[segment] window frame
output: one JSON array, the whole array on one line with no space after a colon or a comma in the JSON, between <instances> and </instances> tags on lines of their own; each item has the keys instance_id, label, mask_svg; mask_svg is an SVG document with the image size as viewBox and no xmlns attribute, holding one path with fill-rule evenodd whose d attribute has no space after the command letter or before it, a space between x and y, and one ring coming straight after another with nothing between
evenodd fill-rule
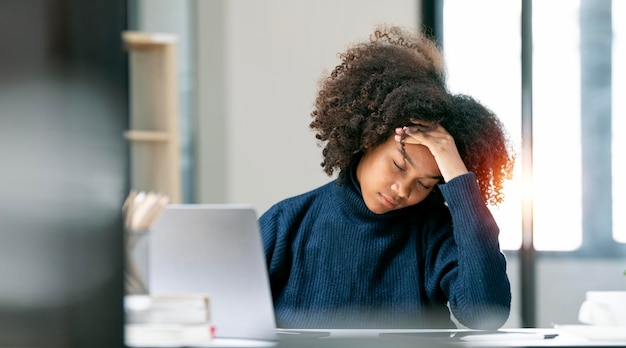
<instances>
[{"instance_id":1,"label":"window frame","mask_svg":"<svg viewBox=\"0 0 626 348\"><path fill-rule=\"evenodd\" d=\"M533 244L534 239L533 222L533 205L531 199L525 199L522 205L522 246L518 249L505 249L504 253L518 256L520 260L522 327L534 327L536 322L535 276L536 260L542 258L577 259L585 258L604 259L616 259L626 257L626 244L614 239L612 229L612 196L613 192L611 176L612 149L611 134L612 101L611 97L612 37L611 2L598 2L591 0L581 0L581 119L581 156L582 178L582 241L580 247L574 250L562 251L536 250ZM532 0L521 0L521 16L521 118L522 142L521 147L522 185L531 185L533 169L533 66L532 43L533 36L532 19ZM443 10L445 0L421 0L421 6L424 31L432 34L443 48L444 43ZM590 30L600 30L609 36L600 42L594 40ZM601 106L594 99L601 87L603 93ZM603 55L593 54L599 48L608 51ZM603 16L604 20L584 20L599 15ZM531 192L531 187L522 187L522 192ZM597 75L597 69L604 70L604 75ZM584 47L593 47L587 51ZM558 205L558 197L554 198Z\"/></svg>"}]
</instances>

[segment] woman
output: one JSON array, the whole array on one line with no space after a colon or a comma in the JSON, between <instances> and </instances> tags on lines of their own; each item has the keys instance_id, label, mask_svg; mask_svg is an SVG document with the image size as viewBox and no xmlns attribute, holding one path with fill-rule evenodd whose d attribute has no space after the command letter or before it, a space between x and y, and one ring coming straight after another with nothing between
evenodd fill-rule
<instances>
[{"instance_id":1,"label":"woman","mask_svg":"<svg viewBox=\"0 0 626 348\"><path fill-rule=\"evenodd\" d=\"M277 203L259 218L261 227L278 327L287 328L453 328L450 311L461 324L470 328L493 329L503 326L509 315L511 295L505 260L498 243L499 228L485 204L502 202L502 184L510 176L514 159L502 124L494 114L470 97L450 94L446 89L443 59L434 41L401 28L380 26L368 41L356 44L340 55L341 63L320 84L311 126L324 149L322 166L328 175L339 172L335 180L313 190Z\"/></svg>"}]
</instances>

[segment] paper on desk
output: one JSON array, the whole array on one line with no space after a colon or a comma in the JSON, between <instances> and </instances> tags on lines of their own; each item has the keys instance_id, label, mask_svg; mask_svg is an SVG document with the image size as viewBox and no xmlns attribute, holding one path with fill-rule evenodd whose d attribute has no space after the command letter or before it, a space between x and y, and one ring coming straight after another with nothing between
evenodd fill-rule
<instances>
[{"instance_id":1,"label":"paper on desk","mask_svg":"<svg viewBox=\"0 0 626 348\"><path fill-rule=\"evenodd\" d=\"M127 347L186 347L211 343L214 335L214 329L212 324L210 300L208 294L186 294L143 295L126 295L124 299L124 305L126 320L125 327L125 342Z\"/></svg>"},{"instance_id":2,"label":"paper on desk","mask_svg":"<svg viewBox=\"0 0 626 348\"><path fill-rule=\"evenodd\" d=\"M541 340L555 338L558 334L552 331L548 332L532 331L497 331L486 331L488 332L475 331L461 332L454 335L454 338L462 341L475 342L500 341L534 340Z\"/></svg>"}]
</instances>

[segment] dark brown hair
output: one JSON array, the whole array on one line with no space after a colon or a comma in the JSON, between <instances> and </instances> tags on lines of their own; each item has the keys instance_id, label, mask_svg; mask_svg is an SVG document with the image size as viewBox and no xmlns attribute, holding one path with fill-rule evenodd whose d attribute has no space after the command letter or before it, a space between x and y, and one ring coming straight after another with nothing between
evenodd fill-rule
<instances>
[{"instance_id":1,"label":"dark brown hair","mask_svg":"<svg viewBox=\"0 0 626 348\"><path fill-rule=\"evenodd\" d=\"M504 128L497 117L474 99L467 96L450 94L446 87L443 57L435 42L423 35L400 27L378 26L368 41L355 44L339 55L341 61L328 76L320 80L318 92L310 126L316 133L316 137L322 148L323 161L321 165L328 176L339 171L339 184L343 179L348 169L367 150L381 144L394 134L395 128L411 124L411 119L430 121L441 124L454 138L462 158L469 170L475 173L485 201L496 205L503 200L502 187L504 179L509 177L513 167L513 158Z\"/></svg>"}]
</instances>

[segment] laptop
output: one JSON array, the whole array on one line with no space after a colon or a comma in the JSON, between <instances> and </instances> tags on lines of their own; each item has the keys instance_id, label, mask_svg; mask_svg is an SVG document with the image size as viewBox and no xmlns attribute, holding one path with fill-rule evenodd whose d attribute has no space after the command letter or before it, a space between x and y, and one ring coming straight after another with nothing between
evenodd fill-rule
<instances>
[{"instance_id":1,"label":"laptop","mask_svg":"<svg viewBox=\"0 0 626 348\"><path fill-rule=\"evenodd\" d=\"M252 206L237 204L171 204L166 206L151 227L151 234L149 242L149 290L151 294L196 293L206 293L210 296L212 322L215 328L215 338L229 338L263 340L276 340L276 325L268 275L256 212Z\"/></svg>"}]
</instances>

